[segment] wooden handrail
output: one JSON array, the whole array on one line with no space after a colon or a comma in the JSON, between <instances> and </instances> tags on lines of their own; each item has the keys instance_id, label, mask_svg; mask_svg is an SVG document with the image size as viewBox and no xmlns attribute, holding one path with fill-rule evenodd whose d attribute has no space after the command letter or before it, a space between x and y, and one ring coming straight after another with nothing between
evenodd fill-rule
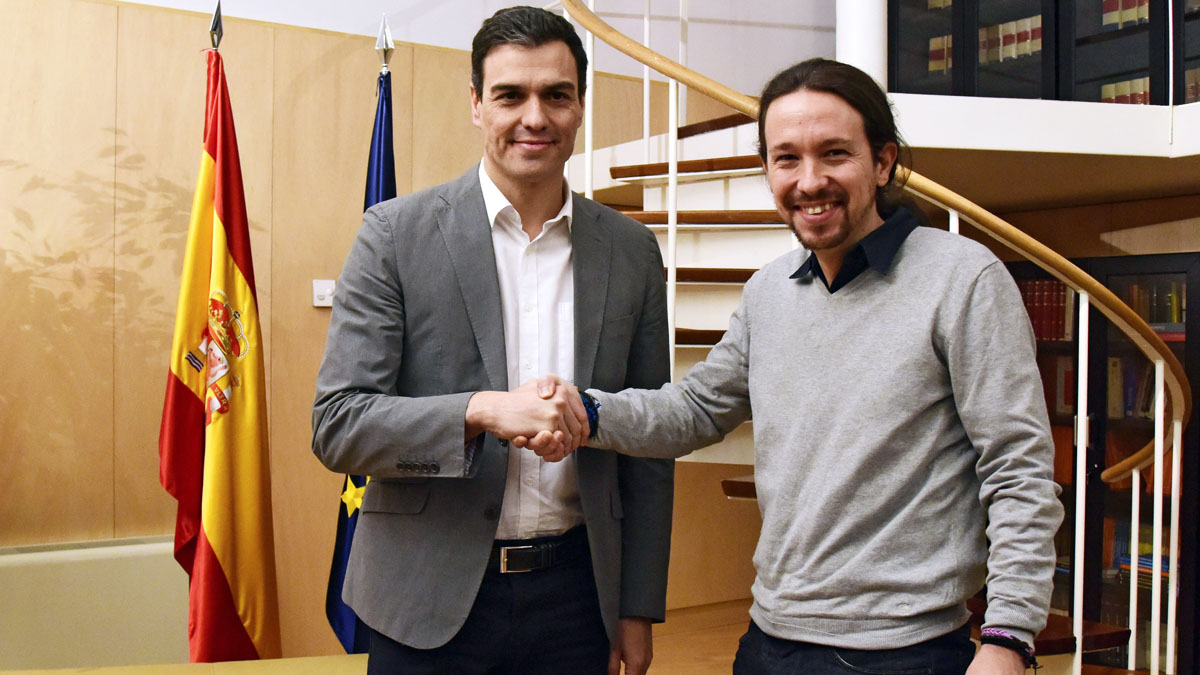
<instances>
[{"instance_id":1,"label":"wooden handrail","mask_svg":"<svg viewBox=\"0 0 1200 675\"><path fill-rule=\"evenodd\" d=\"M1146 321L1108 289L1073 263L1007 222L960 195L905 167L901 167L896 176L909 191L949 211L956 211L965 220L1077 291L1087 293L1095 307L1136 345L1151 362L1162 359L1165 364L1165 381L1171 404L1172 417L1186 425L1192 413L1192 397L1189 384L1180 362ZM563 8L587 30L611 46L662 74L695 89L745 115L757 119L759 111L758 100L734 90L651 50L614 29L588 9L580 0L561 0ZM1123 479L1133 470L1154 462L1154 442L1152 441L1134 454L1104 471L1100 477L1109 484ZM1165 445L1169 448L1172 439L1167 439Z\"/></svg>"}]
</instances>

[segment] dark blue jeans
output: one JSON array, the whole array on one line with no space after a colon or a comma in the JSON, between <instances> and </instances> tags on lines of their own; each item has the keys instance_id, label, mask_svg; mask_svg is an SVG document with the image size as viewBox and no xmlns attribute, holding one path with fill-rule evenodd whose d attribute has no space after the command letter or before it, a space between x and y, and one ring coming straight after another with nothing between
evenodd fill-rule
<instances>
[{"instance_id":1,"label":"dark blue jeans","mask_svg":"<svg viewBox=\"0 0 1200 675\"><path fill-rule=\"evenodd\" d=\"M590 556L585 555L580 559L533 572L505 574L492 570L486 572L476 599L462 629L444 646L428 650L414 649L372 630L367 675L416 674L443 675L560 675L565 674L602 675L606 673L610 647L600 613Z\"/></svg>"},{"instance_id":2,"label":"dark blue jeans","mask_svg":"<svg viewBox=\"0 0 1200 675\"><path fill-rule=\"evenodd\" d=\"M976 653L968 625L942 636L904 648L877 650L861 650L838 648L803 642L797 642L768 636L751 620L748 632L741 638L733 667L733 675L848 675L963 675Z\"/></svg>"}]
</instances>

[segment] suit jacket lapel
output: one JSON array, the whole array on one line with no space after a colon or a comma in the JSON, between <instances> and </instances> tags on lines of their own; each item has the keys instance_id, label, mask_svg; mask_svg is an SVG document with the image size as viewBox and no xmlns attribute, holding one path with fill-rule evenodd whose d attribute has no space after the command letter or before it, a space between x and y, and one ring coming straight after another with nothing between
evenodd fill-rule
<instances>
[{"instance_id":1,"label":"suit jacket lapel","mask_svg":"<svg viewBox=\"0 0 1200 675\"><path fill-rule=\"evenodd\" d=\"M575 382L582 389L591 385L607 297L612 253L611 233L600 217L601 211L593 202L572 193L574 214L572 229L572 252L574 281L575 355Z\"/></svg>"},{"instance_id":2,"label":"suit jacket lapel","mask_svg":"<svg viewBox=\"0 0 1200 675\"><path fill-rule=\"evenodd\" d=\"M497 271L491 235L476 166L452 183L437 211L436 219L452 262L460 290L489 382L492 388L501 391L508 390L503 321Z\"/></svg>"}]
</instances>

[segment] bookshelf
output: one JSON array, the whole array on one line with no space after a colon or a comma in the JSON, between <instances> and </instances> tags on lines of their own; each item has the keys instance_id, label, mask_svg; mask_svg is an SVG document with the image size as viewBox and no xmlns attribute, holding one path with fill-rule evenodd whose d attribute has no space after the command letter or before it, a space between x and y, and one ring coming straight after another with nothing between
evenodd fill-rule
<instances>
[{"instance_id":1,"label":"bookshelf","mask_svg":"<svg viewBox=\"0 0 1200 675\"><path fill-rule=\"evenodd\" d=\"M1101 471L1134 453L1153 438L1153 365L1094 309L1089 318L1089 435L1092 441L1084 459L1088 464L1086 556L1103 564L1086 566L1084 589L1088 620L1125 625L1129 610L1130 538L1130 503L1135 490L1140 495L1141 539L1136 548L1139 562L1139 617L1148 618L1153 495L1151 474L1147 473L1136 486L1129 480L1107 485L1098 479ZM1076 360L1078 352L1075 304L1059 283L1028 262L1009 265L1020 289L1037 339L1038 358L1055 440L1055 480L1063 486L1062 499L1068 515L1056 541L1059 561L1052 606L1069 610L1071 597L1075 448L1073 434ZM1080 259L1073 261L1120 297L1158 332L1182 363L1191 384L1200 383L1200 312L1186 310L1200 300L1200 254L1170 254ZM1197 635L1197 550L1200 509L1197 498L1200 481L1195 453L1200 441L1200 427L1195 414L1184 435L1183 483L1190 488L1181 491L1180 584L1180 636ZM1086 657L1096 664L1125 667L1125 649ZM1193 639L1180 641L1180 665L1196 666L1196 643ZM1165 480L1164 511L1169 528L1171 483L1168 464ZM1140 664L1148 663L1148 654L1139 654Z\"/></svg>"},{"instance_id":2,"label":"bookshelf","mask_svg":"<svg viewBox=\"0 0 1200 675\"><path fill-rule=\"evenodd\" d=\"M1032 98L1131 104L1167 105L1168 67L1174 67L1175 103L1200 101L1200 0L890 0L889 5L889 87L892 92L1014 98Z\"/></svg>"}]
</instances>

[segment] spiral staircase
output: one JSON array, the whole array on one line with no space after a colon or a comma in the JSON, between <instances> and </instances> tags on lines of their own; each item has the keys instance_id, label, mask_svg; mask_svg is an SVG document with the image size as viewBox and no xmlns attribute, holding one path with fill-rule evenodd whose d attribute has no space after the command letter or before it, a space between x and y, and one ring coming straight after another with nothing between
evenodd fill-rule
<instances>
[{"instance_id":1,"label":"spiral staircase","mask_svg":"<svg viewBox=\"0 0 1200 675\"><path fill-rule=\"evenodd\" d=\"M677 379L721 338L728 315L736 306L742 285L757 268L796 244L772 205L755 153L757 101L703 76L655 52L609 26L579 0L561 0L562 9L587 31L589 46L593 36L669 78L669 133L575 156L568 170L587 174L588 191L604 202L606 195L621 195L622 209L657 232L664 252L672 329L672 352ZM1099 479L1109 484L1152 476L1156 490L1153 539L1169 548L1169 556L1154 555L1148 635L1139 635L1136 594L1140 583L1135 564L1130 582L1134 611L1121 625L1086 620L1082 592L1084 568L1101 562L1082 558L1086 489L1074 489L1074 538L1065 554L1081 564L1072 564L1070 610L1054 612L1035 645L1041 659L1063 654L1058 671L1080 673L1177 672L1179 488L1170 492L1170 528L1164 526L1163 481L1179 487L1181 462L1182 430L1192 414L1191 391L1180 362L1150 325L1108 289L1059 254L971 201L902 166L898 174L912 194L931 208L946 210L951 231L966 223L1033 263L1078 293L1079 336L1077 410L1088 410L1087 339L1089 308L1098 311L1154 365L1156 376L1154 440L1121 462L1105 469ZM677 82L699 91L734 110L727 116L679 128ZM753 464L752 437L747 424L718 445L694 453L695 460ZM1084 664L1083 654L1123 648L1129 655L1125 668ZM724 492L731 498L754 499L753 476L723 481ZM1089 442L1086 415L1075 422L1075 449L1086 448ZM1083 487L1089 479L1083 462L1076 462L1074 485ZM982 623L985 601L978 598L969 603L976 623ZM596 165L607 169L607 175L592 176ZM1137 660L1139 640L1148 656Z\"/></svg>"}]
</instances>

